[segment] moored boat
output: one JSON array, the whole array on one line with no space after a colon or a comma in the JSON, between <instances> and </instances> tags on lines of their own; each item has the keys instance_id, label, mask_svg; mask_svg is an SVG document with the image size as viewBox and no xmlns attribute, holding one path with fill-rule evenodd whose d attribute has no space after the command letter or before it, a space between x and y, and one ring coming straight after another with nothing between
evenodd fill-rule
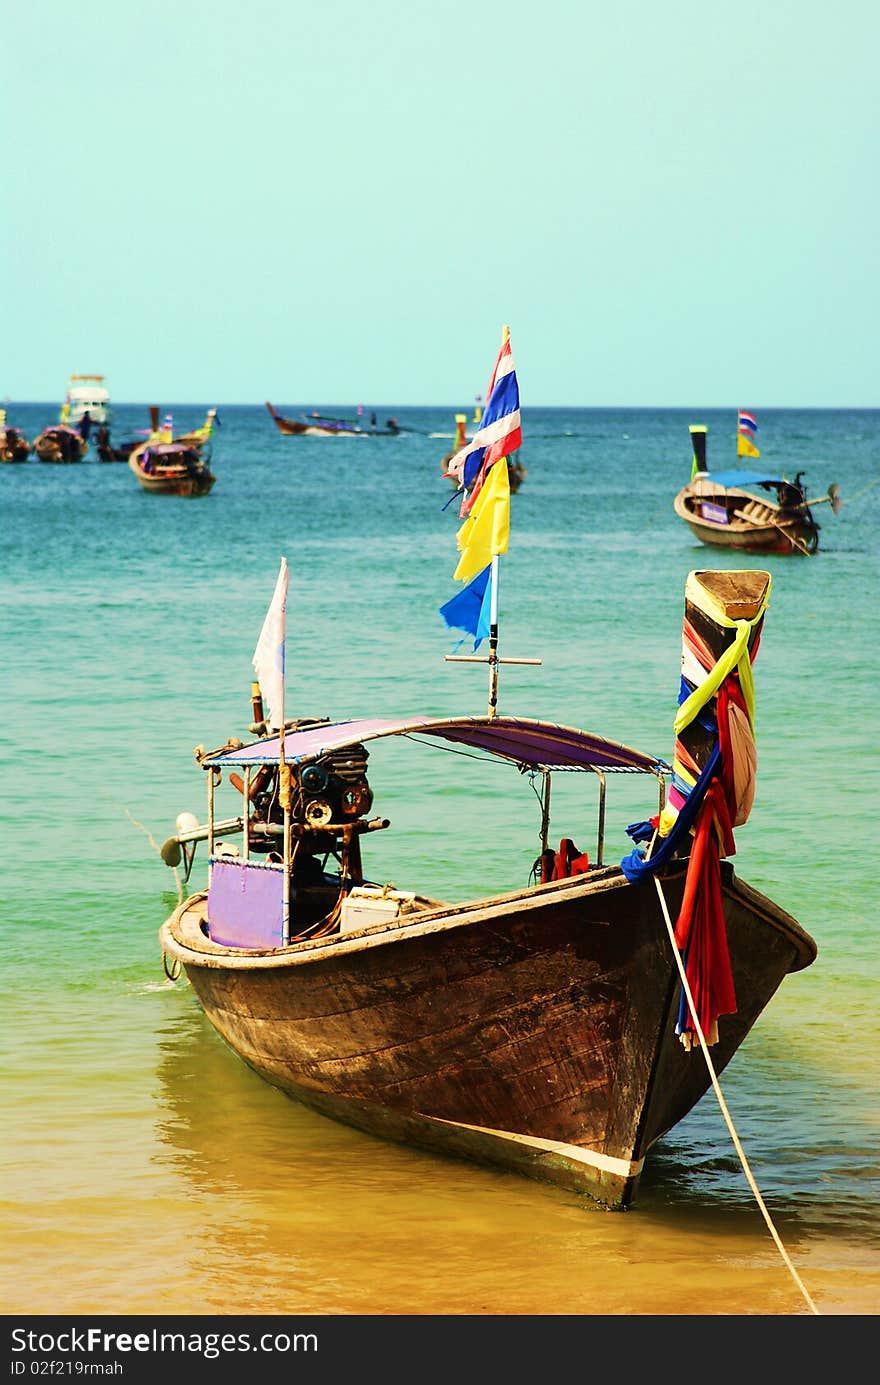
<instances>
[{"instance_id":1,"label":"moored boat","mask_svg":"<svg viewBox=\"0 0 880 1385\"><path fill-rule=\"evenodd\" d=\"M825 495L808 499L801 471L790 481L778 471L743 467L710 471L706 464L706 426L693 424L690 429L693 449L692 480L673 497L674 512L702 543L757 553L811 555L818 550L820 527L810 507L828 502L835 514L840 506L839 489L835 483ZM748 449L738 455L754 458L761 455L750 439ZM745 415L755 429L753 415ZM743 437L741 421L739 438Z\"/></svg>"},{"instance_id":2,"label":"moored boat","mask_svg":"<svg viewBox=\"0 0 880 1385\"><path fill-rule=\"evenodd\" d=\"M188 433L173 436L173 419L166 418L164 425L160 427L158 406L150 406L151 428L140 430L137 435L123 440L118 447L114 445L108 427L103 424L99 426L96 436L96 449L99 460L103 462L126 462L137 448L143 447L147 441L168 443L172 442L182 448L192 448L198 451L205 462L211 461L214 428L220 424L216 407L209 408L203 423Z\"/></svg>"},{"instance_id":3,"label":"moored boat","mask_svg":"<svg viewBox=\"0 0 880 1385\"><path fill-rule=\"evenodd\" d=\"M77 430L66 423L60 423L47 427L33 441L33 451L41 462L65 464L79 462L85 457L88 451L88 443Z\"/></svg>"},{"instance_id":4,"label":"moored boat","mask_svg":"<svg viewBox=\"0 0 880 1385\"><path fill-rule=\"evenodd\" d=\"M9 424L7 420L7 412L6 408L0 408L0 462L9 463L16 463L26 461L30 455L31 445L20 429Z\"/></svg>"},{"instance_id":5,"label":"moored boat","mask_svg":"<svg viewBox=\"0 0 880 1385\"><path fill-rule=\"evenodd\" d=\"M193 497L205 495L213 488L216 478L196 447L176 442L162 442L149 440L132 450L127 463L144 490L151 493Z\"/></svg>"},{"instance_id":6,"label":"moored boat","mask_svg":"<svg viewBox=\"0 0 880 1385\"><path fill-rule=\"evenodd\" d=\"M105 383L105 376L101 374L74 374L70 376L65 402L69 407L69 421L76 427L87 412L93 424L109 424L111 420L110 398L109 391Z\"/></svg>"},{"instance_id":7,"label":"moored boat","mask_svg":"<svg viewBox=\"0 0 880 1385\"><path fill-rule=\"evenodd\" d=\"M681 986L661 907L652 890L603 857L604 786L619 773L653 775L656 795L667 768L656 758L586 732L516 716L441 718L410 717L290 724L278 734L198 756L208 780L208 825L185 822L163 850L172 865L199 840L208 840L211 883L182 902L160 930L165 958L183 968L207 1016L233 1050L272 1084L321 1112L377 1134L502 1166L586 1193L613 1208L632 1204L649 1149L707 1092L711 1079L699 1053L685 1049L680 1036ZM553 853L544 819L540 863L523 862L522 879L508 891L462 902L441 901L366 871L361 846L390 822L371 813L374 792L365 770L372 743L391 736L497 758L511 767L509 792L531 793L537 779L547 806L553 772L580 772L601 789L595 855L589 862L563 838ZM716 1073L729 1062L786 976L812 963L816 946L793 917L719 863L716 900L735 1003L731 1013L709 1018ZM702 574L706 597L724 580L729 596L719 625L696 604L688 618L718 649L744 623L753 649L766 574ZM671 852L657 879L669 918L680 919L686 894L696 888L689 858ZM224 777L238 800L233 816L218 817L216 794ZM429 810L421 829L447 835Z\"/></svg>"},{"instance_id":8,"label":"moored boat","mask_svg":"<svg viewBox=\"0 0 880 1385\"><path fill-rule=\"evenodd\" d=\"M728 859L734 852L733 830L749 818L754 790L753 674L772 582L766 571L694 572L687 579L681 649L682 680L672 764L592 731L497 711L497 674L508 660L499 655L496 567L508 544L509 496L504 447L518 446L520 425L515 375L496 418L499 454L472 477L456 575L489 602L489 655L464 656L487 664L490 702L485 716L371 716L340 721L286 718L284 679L288 577L285 560L254 656L251 739L195 752L207 786L207 821L182 813L162 858L190 878L199 841L208 843L207 884L182 900L159 931L166 972L184 971L208 1019L235 1052L272 1085L328 1116L390 1139L499 1166L580 1191L617 1210L632 1205L650 1148L694 1107L737 1051L785 978L813 962L817 945L789 913L738 877ZM505 818L517 798L533 805L539 849L502 891L456 901L367 865L367 845L392 827L375 802L370 755L396 746L392 779L402 772L402 756L449 752L449 775L474 774L479 794L500 793L497 812ZM646 819L626 829L636 846L620 861L606 860L606 788L623 776L640 776L646 785ZM595 804L596 830L587 852L577 849L564 822L551 833L551 778L577 775ZM414 831L442 857L450 851L449 826L429 801ZM484 639L477 611L456 601L443 608L446 622ZM514 374L508 337L496 367L506 378Z\"/></svg>"},{"instance_id":9,"label":"moored boat","mask_svg":"<svg viewBox=\"0 0 880 1385\"><path fill-rule=\"evenodd\" d=\"M196 431L174 437L172 416L167 414L160 427L158 406L150 406L152 430L147 440L131 450L127 458L128 464L144 490L156 494L167 494L185 497L196 497L208 494L217 478L210 469L211 439L216 410L209 410L204 425Z\"/></svg>"}]
</instances>

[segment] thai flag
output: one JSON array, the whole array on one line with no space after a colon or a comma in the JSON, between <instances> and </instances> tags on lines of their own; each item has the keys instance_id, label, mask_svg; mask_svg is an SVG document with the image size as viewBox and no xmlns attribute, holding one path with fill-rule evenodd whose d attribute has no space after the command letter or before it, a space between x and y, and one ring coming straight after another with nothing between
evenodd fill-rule
<instances>
[{"instance_id":1,"label":"thai flag","mask_svg":"<svg viewBox=\"0 0 880 1385\"><path fill-rule=\"evenodd\" d=\"M461 516L469 513L492 466L518 449L522 442L519 390L508 334L505 330L504 339L494 366L486 394L486 403L479 426L470 443L458 452L447 468L447 473L459 481L466 493L461 506Z\"/></svg>"},{"instance_id":2,"label":"thai flag","mask_svg":"<svg viewBox=\"0 0 880 1385\"><path fill-rule=\"evenodd\" d=\"M754 441L755 436L758 430L758 425L756 420L752 414L744 411L739 411L738 420L738 432Z\"/></svg>"}]
</instances>

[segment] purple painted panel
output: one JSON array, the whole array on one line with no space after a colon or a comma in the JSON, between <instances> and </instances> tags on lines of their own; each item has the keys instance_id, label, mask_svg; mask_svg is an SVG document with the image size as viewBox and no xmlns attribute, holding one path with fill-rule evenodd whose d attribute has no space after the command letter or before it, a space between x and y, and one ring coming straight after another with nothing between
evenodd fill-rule
<instances>
[{"instance_id":1,"label":"purple painted panel","mask_svg":"<svg viewBox=\"0 0 880 1385\"><path fill-rule=\"evenodd\" d=\"M729 523L729 519L727 511L725 507L703 499L701 503L701 511L702 517L714 523L725 525Z\"/></svg>"},{"instance_id":2,"label":"purple painted panel","mask_svg":"<svg viewBox=\"0 0 880 1385\"><path fill-rule=\"evenodd\" d=\"M283 928L283 869L266 864L225 858L211 858L211 881L208 893L208 929L211 940L226 946L260 949L282 946Z\"/></svg>"}]
</instances>

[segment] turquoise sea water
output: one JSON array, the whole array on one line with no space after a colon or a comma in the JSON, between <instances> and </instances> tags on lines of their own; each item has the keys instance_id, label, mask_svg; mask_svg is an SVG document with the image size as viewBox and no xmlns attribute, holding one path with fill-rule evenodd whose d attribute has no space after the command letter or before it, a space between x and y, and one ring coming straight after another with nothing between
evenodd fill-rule
<instances>
[{"instance_id":1,"label":"turquoise sea water","mask_svg":"<svg viewBox=\"0 0 880 1385\"><path fill-rule=\"evenodd\" d=\"M443 662L457 641L436 610L455 590L457 509L439 467L453 436L456 407L376 410L417 430L393 439L283 438L263 407L220 407L212 494L194 501L145 495L125 464L2 465L3 823L4 1311L8 1313L631 1314L802 1314L809 1309L764 1224L712 1092L652 1153L633 1212L604 1214L573 1194L384 1143L307 1112L260 1081L216 1038L184 982L165 979L156 935L181 886L157 854L182 808L204 817L204 784L191 750L247 733L252 654L283 554L289 561L288 715L483 713L486 670ZM685 577L693 567L768 567L774 586L756 669L759 782L752 818L737 833L737 872L796 916L820 946L815 965L787 979L721 1081L748 1162L791 1259L820 1312L870 1314L880 1307L877 1051L879 1041L875 825L878 794L876 714L880 528L880 412L760 410L762 461L806 477L811 496L839 483L843 508L819 505L820 549L814 558L755 558L700 546L672 513L672 495L690 476L689 422L708 424L709 467L734 464L736 410L532 410L525 406L523 457L529 475L512 502L511 543L501 573L501 654L541 658L541 667L502 667L499 710L584 726L662 756L672 754ZM539 806L524 782L504 796L476 794L452 757L375 748L370 764L376 807L394 826L370 845L369 870L401 887L459 899L526 879L538 846ZM630 849L622 826L655 810L653 791L631 782L610 790L607 859ZM9 404L9 421L34 436L57 415L53 406ZM147 423L145 407L116 405L114 440ZM558 831L592 843L560 790ZM178 432L203 421L200 403L173 409ZM203 848L191 884L204 882Z\"/></svg>"}]
</instances>

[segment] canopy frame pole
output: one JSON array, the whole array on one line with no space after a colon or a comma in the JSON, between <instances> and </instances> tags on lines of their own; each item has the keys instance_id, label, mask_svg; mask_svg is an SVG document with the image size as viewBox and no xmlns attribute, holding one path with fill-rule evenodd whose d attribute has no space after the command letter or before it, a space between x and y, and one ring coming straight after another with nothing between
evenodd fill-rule
<instances>
[{"instance_id":1,"label":"canopy frame pole","mask_svg":"<svg viewBox=\"0 0 880 1385\"><path fill-rule=\"evenodd\" d=\"M596 863L597 867L603 866L605 833L607 780L604 771L594 766L594 771L599 781L598 820L597 835L597 856Z\"/></svg>"},{"instance_id":2,"label":"canopy frame pole","mask_svg":"<svg viewBox=\"0 0 880 1385\"><path fill-rule=\"evenodd\" d=\"M215 770L211 767L208 771L208 820L207 829L208 871L208 883L210 887L212 870L211 862L213 857L214 849L215 825L214 802L215 778Z\"/></svg>"},{"instance_id":3,"label":"canopy frame pole","mask_svg":"<svg viewBox=\"0 0 880 1385\"><path fill-rule=\"evenodd\" d=\"M551 772L547 769L541 770L544 781L544 788L542 800L541 845L542 856L549 848L550 805L551 791Z\"/></svg>"}]
</instances>

